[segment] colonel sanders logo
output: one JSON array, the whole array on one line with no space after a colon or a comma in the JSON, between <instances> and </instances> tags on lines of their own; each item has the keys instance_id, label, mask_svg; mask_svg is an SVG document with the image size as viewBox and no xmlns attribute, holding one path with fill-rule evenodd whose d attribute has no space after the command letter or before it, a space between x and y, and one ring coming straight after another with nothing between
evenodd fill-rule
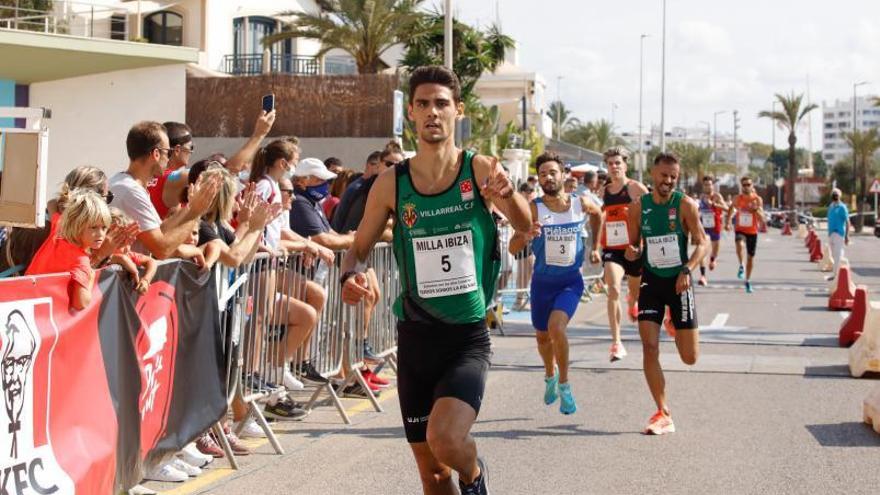
<instances>
[{"instance_id":1,"label":"colonel sanders logo","mask_svg":"<svg viewBox=\"0 0 880 495\"><path fill-rule=\"evenodd\" d=\"M2 382L5 411L5 418L0 419L0 494L51 494L74 493L74 483L59 466L52 448L48 425L48 403L51 369L50 358L59 333L51 320L51 300L45 299L0 304L0 355L2 359ZM40 321L46 323L46 331L41 333L37 325L35 314L41 314Z\"/></svg>"},{"instance_id":2,"label":"colonel sanders logo","mask_svg":"<svg viewBox=\"0 0 880 495\"><path fill-rule=\"evenodd\" d=\"M404 204L404 210L402 213L401 217L404 223L408 228L412 228L418 220L418 215L415 208L415 205L411 203Z\"/></svg>"},{"instance_id":3,"label":"colonel sanders logo","mask_svg":"<svg viewBox=\"0 0 880 495\"><path fill-rule=\"evenodd\" d=\"M141 393L139 397L139 408L141 416L141 440L142 452L146 453L153 449L165 433L172 398L174 371L178 340L177 311L174 296L174 287L167 283L161 281L151 284L148 293L140 298L137 304L137 310L141 323L136 339L137 351L141 366Z\"/></svg>"}]
</instances>

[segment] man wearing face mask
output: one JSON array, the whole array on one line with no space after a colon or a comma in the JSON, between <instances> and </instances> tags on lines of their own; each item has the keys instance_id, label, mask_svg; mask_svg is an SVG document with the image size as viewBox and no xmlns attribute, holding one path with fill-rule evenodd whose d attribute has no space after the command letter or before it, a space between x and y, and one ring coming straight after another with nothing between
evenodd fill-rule
<instances>
[{"instance_id":1,"label":"man wearing face mask","mask_svg":"<svg viewBox=\"0 0 880 495\"><path fill-rule=\"evenodd\" d=\"M338 233L332 229L319 203L329 194L329 180L337 176L329 171L321 160L314 158L305 158L298 163L293 171L294 191L295 198L290 215L290 224L291 230L303 237L309 238L318 244L332 250L349 249L355 236L351 232L343 234Z\"/></svg>"}]
</instances>

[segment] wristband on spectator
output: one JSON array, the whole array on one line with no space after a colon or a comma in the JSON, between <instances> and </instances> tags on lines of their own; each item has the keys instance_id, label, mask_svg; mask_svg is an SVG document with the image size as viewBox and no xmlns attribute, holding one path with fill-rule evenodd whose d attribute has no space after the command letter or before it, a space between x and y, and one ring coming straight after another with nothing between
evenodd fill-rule
<instances>
[{"instance_id":1,"label":"wristband on spectator","mask_svg":"<svg viewBox=\"0 0 880 495\"><path fill-rule=\"evenodd\" d=\"M361 272L359 272L352 270L351 270L342 274L339 279L340 285L344 285L347 280L353 276Z\"/></svg>"}]
</instances>

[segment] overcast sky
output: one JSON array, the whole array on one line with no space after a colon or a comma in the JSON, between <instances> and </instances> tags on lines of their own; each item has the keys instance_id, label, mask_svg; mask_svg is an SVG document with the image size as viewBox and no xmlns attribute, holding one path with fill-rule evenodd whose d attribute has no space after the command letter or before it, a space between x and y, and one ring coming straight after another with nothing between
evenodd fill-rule
<instances>
[{"instance_id":1,"label":"overcast sky","mask_svg":"<svg viewBox=\"0 0 880 495\"><path fill-rule=\"evenodd\" d=\"M757 117L758 110L770 109L774 92L806 92L809 76L811 100L818 104L851 98L853 82L867 80L873 83L859 88L859 95L880 93L880 0L667 0L667 51L666 126L706 126L698 121L712 121L714 112L727 109L727 113L718 117L718 132L732 132L732 109L740 110L742 133L748 141L771 142L771 123ZM497 0L503 30L519 42L519 66L539 72L547 82L548 101L556 99L557 76L561 76L561 100L582 120L611 119L612 102L618 105L615 115L619 130L636 132L638 121L639 83L639 38L642 33L652 36L645 41L644 127L660 122L660 99L662 0ZM454 0L456 13L468 23L488 24L496 19L496 0ZM813 149L821 149L821 107L813 112ZM776 146L785 146L783 134L777 131ZM803 131L799 143L806 145L807 131Z\"/></svg>"}]
</instances>

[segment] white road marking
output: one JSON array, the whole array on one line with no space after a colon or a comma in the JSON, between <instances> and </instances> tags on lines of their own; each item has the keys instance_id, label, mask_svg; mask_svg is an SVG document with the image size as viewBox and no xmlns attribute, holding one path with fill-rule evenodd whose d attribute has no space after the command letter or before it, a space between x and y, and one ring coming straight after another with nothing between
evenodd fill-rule
<instances>
[{"instance_id":1,"label":"white road marking","mask_svg":"<svg viewBox=\"0 0 880 495\"><path fill-rule=\"evenodd\" d=\"M711 322L709 326L711 328L719 328L724 327L729 317L729 313L718 313Z\"/></svg>"}]
</instances>

